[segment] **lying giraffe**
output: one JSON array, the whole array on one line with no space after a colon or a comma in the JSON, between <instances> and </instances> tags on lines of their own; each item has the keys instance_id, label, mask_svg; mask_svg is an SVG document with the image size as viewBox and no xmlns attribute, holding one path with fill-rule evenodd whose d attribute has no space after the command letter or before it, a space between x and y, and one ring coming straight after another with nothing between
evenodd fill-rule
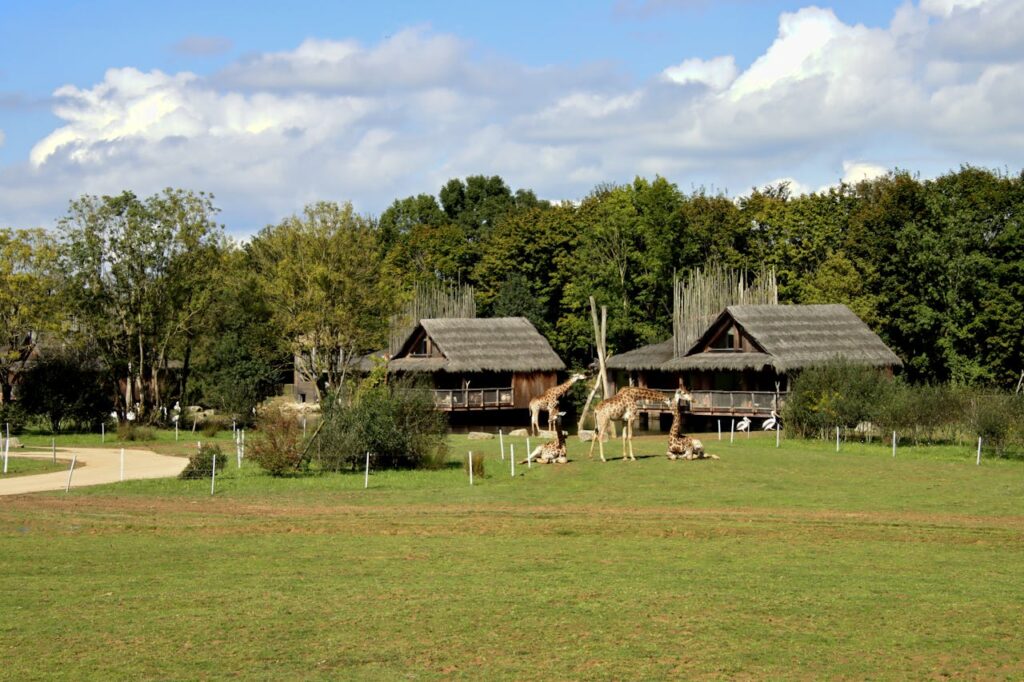
<instances>
[{"instance_id":1,"label":"lying giraffe","mask_svg":"<svg viewBox=\"0 0 1024 682\"><path fill-rule=\"evenodd\" d=\"M628 443L628 459L632 461L636 459L633 453L632 438L632 423L639 415L639 402L646 402L662 403L671 406L674 399L667 397L664 393L651 389L639 387L627 387L622 389L612 397L601 401L595 409L597 428L590 449L589 455L591 459L595 441L597 441L602 461L606 461L603 451L603 439L609 424L613 421L621 420L623 424L623 461L627 460L627 441Z\"/></svg>"},{"instance_id":2,"label":"lying giraffe","mask_svg":"<svg viewBox=\"0 0 1024 682\"><path fill-rule=\"evenodd\" d=\"M552 440L539 446L528 456L534 460L543 463L549 463L553 462L563 464L567 462L566 440L565 435L562 429L562 418L566 412L558 412L555 417L555 438Z\"/></svg>"},{"instance_id":3,"label":"lying giraffe","mask_svg":"<svg viewBox=\"0 0 1024 682\"><path fill-rule=\"evenodd\" d=\"M572 375L567 381L548 389L538 396L530 400L529 405L531 420L531 432L535 435L540 434L539 421L539 414L541 410L546 410L548 414L549 430L554 430L554 423L561 397L567 393L576 382L586 378L584 374L578 373Z\"/></svg>"},{"instance_id":4,"label":"lying giraffe","mask_svg":"<svg viewBox=\"0 0 1024 682\"><path fill-rule=\"evenodd\" d=\"M687 460L700 459L720 459L716 455L706 454L701 441L685 435L682 432L683 413L684 403L689 402L693 398L683 389L678 389L674 397L673 404L673 420L669 435L669 444L667 452L669 459L674 460L678 458Z\"/></svg>"}]
</instances>

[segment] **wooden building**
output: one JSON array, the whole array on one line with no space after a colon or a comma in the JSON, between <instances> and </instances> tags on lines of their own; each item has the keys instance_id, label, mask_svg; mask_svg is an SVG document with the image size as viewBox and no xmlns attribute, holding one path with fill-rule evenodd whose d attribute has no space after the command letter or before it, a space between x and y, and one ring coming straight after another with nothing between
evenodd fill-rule
<instances>
[{"instance_id":1,"label":"wooden building","mask_svg":"<svg viewBox=\"0 0 1024 682\"><path fill-rule=\"evenodd\" d=\"M565 365L546 340L526 318L440 318L420 320L388 364L389 371L396 373L425 374L431 377L436 403L441 410L452 411L527 409L530 399L557 384L558 372L565 370Z\"/></svg>"},{"instance_id":2,"label":"wooden building","mask_svg":"<svg viewBox=\"0 0 1024 682\"><path fill-rule=\"evenodd\" d=\"M839 358L856 364L890 371L903 365L901 361L846 305L737 305L726 307L684 354L676 356L672 339L608 358L608 366L620 386L630 383L670 391L684 385L694 397L690 412L702 415L766 416L784 403L793 374L801 369Z\"/></svg>"}]
</instances>

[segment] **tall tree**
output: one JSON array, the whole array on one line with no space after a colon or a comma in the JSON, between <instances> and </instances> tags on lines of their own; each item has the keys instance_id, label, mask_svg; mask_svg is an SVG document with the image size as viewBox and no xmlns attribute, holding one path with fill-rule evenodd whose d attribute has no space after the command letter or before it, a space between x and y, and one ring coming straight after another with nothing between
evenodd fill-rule
<instances>
[{"instance_id":1,"label":"tall tree","mask_svg":"<svg viewBox=\"0 0 1024 682\"><path fill-rule=\"evenodd\" d=\"M22 230L0 229L0 404L11 401L13 377L24 370L27 362L35 350L41 334L57 327L57 251L53 241L42 229Z\"/></svg>"},{"instance_id":2,"label":"tall tree","mask_svg":"<svg viewBox=\"0 0 1024 682\"><path fill-rule=\"evenodd\" d=\"M276 320L286 337L298 371L304 379L316 385L319 398L326 389L340 387L351 369L364 353L385 347L389 315L393 312L394 288L382 273L380 252L373 222L356 214L350 203L319 202L306 207L301 216L293 216L260 232L248 247L253 265Z\"/></svg>"},{"instance_id":3,"label":"tall tree","mask_svg":"<svg viewBox=\"0 0 1024 682\"><path fill-rule=\"evenodd\" d=\"M222 228L213 220L217 211L209 194L170 189L141 201L130 191L111 197L84 196L72 202L67 215L58 222L63 238L63 261L68 297L75 314L75 329L96 343L114 380L125 384L125 394L118 393L118 407L124 413L139 407L142 418L156 416L155 409L164 405L160 378L167 365L169 350L178 342L187 350L195 333L194 326L206 298L203 292L208 284L208 268L222 238Z\"/></svg>"}]
</instances>

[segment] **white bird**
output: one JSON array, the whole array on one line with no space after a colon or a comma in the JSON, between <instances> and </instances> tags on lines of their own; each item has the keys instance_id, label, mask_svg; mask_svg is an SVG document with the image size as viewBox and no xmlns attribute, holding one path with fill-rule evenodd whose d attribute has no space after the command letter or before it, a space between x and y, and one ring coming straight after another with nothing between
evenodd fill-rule
<instances>
[{"instance_id":1,"label":"white bird","mask_svg":"<svg viewBox=\"0 0 1024 682\"><path fill-rule=\"evenodd\" d=\"M747 431L751 425L751 421L749 417L745 416L736 424L736 429L739 431Z\"/></svg>"},{"instance_id":2,"label":"white bird","mask_svg":"<svg viewBox=\"0 0 1024 682\"><path fill-rule=\"evenodd\" d=\"M770 418L766 419L763 424L762 427L763 430L771 430L775 429L778 423L778 418L776 412L772 409Z\"/></svg>"}]
</instances>

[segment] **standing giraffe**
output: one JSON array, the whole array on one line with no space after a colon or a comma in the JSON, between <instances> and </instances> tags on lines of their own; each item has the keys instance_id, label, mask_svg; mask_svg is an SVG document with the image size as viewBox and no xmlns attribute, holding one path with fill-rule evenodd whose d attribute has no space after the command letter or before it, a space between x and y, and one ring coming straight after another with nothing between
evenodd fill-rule
<instances>
[{"instance_id":1,"label":"standing giraffe","mask_svg":"<svg viewBox=\"0 0 1024 682\"><path fill-rule=\"evenodd\" d=\"M632 443L632 423L639 414L639 402L646 402L662 403L671 406L674 398L667 397L662 392L651 389L639 387L627 387L622 389L612 397L601 401L595 409L595 415L597 426L594 438L598 444L602 461L606 461L603 452L603 438L611 421L623 420L623 461L627 460L627 441L629 450L628 459L635 461ZM592 440L589 455L591 459L595 441Z\"/></svg>"},{"instance_id":2,"label":"standing giraffe","mask_svg":"<svg viewBox=\"0 0 1024 682\"><path fill-rule=\"evenodd\" d=\"M539 414L541 410L546 410L548 414L549 430L552 430L558 410L560 398L567 393L576 382L586 378L584 374L578 373L573 375L565 382L549 389L529 402L529 407L531 418L531 432L535 435L539 435L540 431L539 424Z\"/></svg>"},{"instance_id":3,"label":"standing giraffe","mask_svg":"<svg viewBox=\"0 0 1024 682\"><path fill-rule=\"evenodd\" d=\"M716 455L706 454L701 441L682 434L683 410L684 403L692 400L690 394L683 389L678 389L673 400L673 420L670 431L667 455L672 461L678 458L687 460L700 459L719 459Z\"/></svg>"}]
</instances>

